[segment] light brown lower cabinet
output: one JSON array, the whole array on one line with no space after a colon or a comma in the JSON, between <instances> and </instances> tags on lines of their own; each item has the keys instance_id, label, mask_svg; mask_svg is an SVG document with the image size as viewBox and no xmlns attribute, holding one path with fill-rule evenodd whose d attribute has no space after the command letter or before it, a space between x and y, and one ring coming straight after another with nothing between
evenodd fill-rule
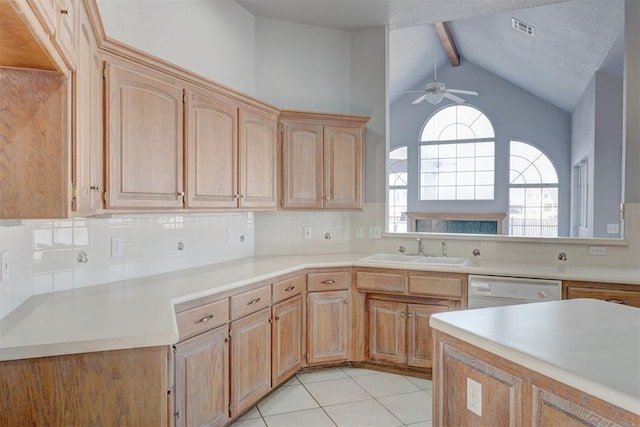
<instances>
[{"instance_id":1,"label":"light brown lower cabinet","mask_svg":"<svg viewBox=\"0 0 640 427\"><path fill-rule=\"evenodd\" d=\"M308 293L307 353L307 364L309 365L347 361L349 357L350 319L349 290L342 291L312 292Z\"/></svg>"},{"instance_id":2,"label":"light brown lower cabinet","mask_svg":"<svg viewBox=\"0 0 640 427\"><path fill-rule=\"evenodd\" d=\"M158 346L53 356L0 362L0 426L166 426L168 410L167 400L168 362L166 346Z\"/></svg>"},{"instance_id":3,"label":"light brown lower cabinet","mask_svg":"<svg viewBox=\"0 0 640 427\"><path fill-rule=\"evenodd\" d=\"M271 389L271 309L270 307L232 322L230 331L231 341L231 397L230 416L234 417L253 405Z\"/></svg>"},{"instance_id":4,"label":"light brown lower cabinet","mask_svg":"<svg viewBox=\"0 0 640 427\"><path fill-rule=\"evenodd\" d=\"M597 426L625 426L640 425L640 416L606 402L581 391L438 331L435 331L435 344L433 426ZM478 404L471 411L467 402L468 386L479 384L480 393L477 397Z\"/></svg>"},{"instance_id":5,"label":"light brown lower cabinet","mask_svg":"<svg viewBox=\"0 0 640 427\"><path fill-rule=\"evenodd\" d=\"M225 325L183 341L174 346L175 358L175 396L174 421L176 427L185 426L223 426L229 419L229 341L228 326Z\"/></svg>"},{"instance_id":6,"label":"light brown lower cabinet","mask_svg":"<svg viewBox=\"0 0 640 427\"><path fill-rule=\"evenodd\" d=\"M428 368L432 367L432 330L429 325L429 319L431 315L440 312L449 311L450 307L446 305L424 304L417 304L383 300L369 299L369 356L371 360L415 367Z\"/></svg>"},{"instance_id":7,"label":"light brown lower cabinet","mask_svg":"<svg viewBox=\"0 0 640 427\"><path fill-rule=\"evenodd\" d=\"M302 366L302 296L298 295L273 306L272 311L273 322L272 327L272 382L273 388L291 376Z\"/></svg>"},{"instance_id":8,"label":"light brown lower cabinet","mask_svg":"<svg viewBox=\"0 0 640 427\"><path fill-rule=\"evenodd\" d=\"M623 305L627 305L640 308L640 290L637 285L621 284L604 283L581 281L563 281L563 299L588 298L600 299L605 301Z\"/></svg>"}]
</instances>

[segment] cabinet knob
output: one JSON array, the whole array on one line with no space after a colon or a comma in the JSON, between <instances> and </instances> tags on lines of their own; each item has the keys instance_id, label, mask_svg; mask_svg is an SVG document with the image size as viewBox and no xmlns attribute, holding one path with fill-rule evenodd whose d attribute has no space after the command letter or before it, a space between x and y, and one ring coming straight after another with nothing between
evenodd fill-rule
<instances>
[{"instance_id":1,"label":"cabinet knob","mask_svg":"<svg viewBox=\"0 0 640 427\"><path fill-rule=\"evenodd\" d=\"M184 197L185 196L185 192L183 191L181 191L176 194L180 197Z\"/></svg>"},{"instance_id":2,"label":"cabinet knob","mask_svg":"<svg viewBox=\"0 0 640 427\"><path fill-rule=\"evenodd\" d=\"M330 201L330 196L326 196L325 199L326 201Z\"/></svg>"},{"instance_id":3,"label":"cabinet knob","mask_svg":"<svg viewBox=\"0 0 640 427\"><path fill-rule=\"evenodd\" d=\"M412 313L408 313L407 316L409 318L413 318L413 314Z\"/></svg>"},{"instance_id":4,"label":"cabinet knob","mask_svg":"<svg viewBox=\"0 0 640 427\"><path fill-rule=\"evenodd\" d=\"M344 299L344 303L347 304L349 304L349 301L346 299Z\"/></svg>"},{"instance_id":5,"label":"cabinet knob","mask_svg":"<svg viewBox=\"0 0 640 427\"><path fill-rule=\"evenodd\" d=\"M405 317L405 313L403 312L401 312L400 315L401 318L404 318Z\"/></svg>"}]
</instances>

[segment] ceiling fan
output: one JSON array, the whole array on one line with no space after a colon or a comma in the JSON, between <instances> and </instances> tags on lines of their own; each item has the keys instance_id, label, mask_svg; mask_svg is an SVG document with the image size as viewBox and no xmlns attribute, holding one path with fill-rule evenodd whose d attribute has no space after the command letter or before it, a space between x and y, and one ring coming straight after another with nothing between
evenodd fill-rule
<instances>
[{"instance_id":1,"label":"ceiling fan","mask_svg":"<svg viewBox=\"0 0 640 427\"><path fill-rule=\"evenodd\" d=\"M417 104L425 100L434 105L439 104L445 97L457 103L464 103L465 99L453 94L460 94L477 96L479 93L475 91L467 90L451 89L447 88L445 84L437 81L437 68L434 63L434 81L426 83L424 91L417 91L399 92L402 93L424 93L412 102L412 104Z\"/></svg>"}]
</instances>

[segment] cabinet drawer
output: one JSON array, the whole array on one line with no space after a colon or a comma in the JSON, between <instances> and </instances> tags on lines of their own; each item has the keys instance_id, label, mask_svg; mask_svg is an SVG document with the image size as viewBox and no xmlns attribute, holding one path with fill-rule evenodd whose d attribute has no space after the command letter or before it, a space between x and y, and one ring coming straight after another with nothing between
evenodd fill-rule
<instances>
[{"instance_id":1,"label":"cabinet drawer","mask_svg":"<svg viewBox=\"0 0 640 427\"><path fill-rule=\"evenodd\" d=\"M571 299L578 298L593 298L634 307L640 307L640 292L623 290L590 288L568 287L567 290L567 298Z\"/></svg>"},{"instance_id":2,"label":"cabinet drawer","mask_svg":"<svg viewBox=\"0 0 640 427\"><path fill-rule=\"evenodd\" d=\"M463 295L463 280L460 278L438 277L417 276L409 276L409 294L428 295L438 297L446 297L461 298Z\"/></svg>"},{"instance_id":3,"label":"cabinet drawer","mask_svg":"<svg viewBox=\"0 0 640 427\"><path fill-rule=\"evenodd\" d=\"M236 295L231 297L232 317L234 320L242 317L246 315L260 310L271 305L271 289L268 285Z\"/></svg>"},{"instance_id":4,"label":"cabinet drawer","mask_svg":"<svg viewBox=\"0 0 640 427\"><path fill-rule=\"evenodd\" d=\"M295 277L280 281L273 284L273 303L279 302L301 293L303 289L304 285L304 276L300 275Z\"/></svg>"},{"instance_id":5,"label":"cabinet drawer","mask_svg":"<svg viewBox=\"0 0 640 427\"><path fill-rule=\"evenodd\" d=\"M317 291L340 290L349 288L350 276L349 272L340 271L338 272L333 272L311 273L308 274L308 292Z\"/></svg>"},{"instance_id":6,"label":"cabinet drawer","mask_svg":"<svg viewBox=\"0 0 640 427\"><path fill-rule=\"evenodd\" d=\"M227 323L229 319L229 304L227 299L213 302L192 309L181 312L176 315L180 340L193 336L221 325Z\"/></svg>"},{"instance_id":7,"label":"cabinet drawer","mask_svg":"<svg viewBox=\"0 0 640 427\"><path fill-rule=\"evenodd\" d=\"M387 292L397 292L401 293L404 292L404 274L384 273L362 272L356 272L356 283L357 289L366 290L375 290Z\"/></svg>"}]
</instances>

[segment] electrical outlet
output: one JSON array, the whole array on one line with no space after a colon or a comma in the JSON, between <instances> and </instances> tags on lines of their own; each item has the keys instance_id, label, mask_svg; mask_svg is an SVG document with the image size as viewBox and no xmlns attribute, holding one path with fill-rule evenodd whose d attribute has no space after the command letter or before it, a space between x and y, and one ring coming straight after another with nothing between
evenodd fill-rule
<instances>
[{"instance_id":1,"label":"electrical outlet","mask_svg":"<svg viewBox=\"0 0 640 427\"><path fill-rule=\"evenodd\" d=\"M118 257L122 256L123 247L123 241L122 237L112 237L111 240L111 257Z\"/></svg>"},{"instance_id":2,"label":"electrical outlet","mask_svg":"<svg viewBox=\"0 0 640 427\"><path fill-rule=\"evenodd\" d=\"M619 224L617 223L610 223L606 225L606 230L608 234L618 234L619 232Z\"/></svg>"},{"instance_id":3,"label":"electrical outlet","mask_svg":"<svg viewBox=\"0 0 640 427\"><path fill-rule=\"evenodd\" d=\"M475 381L470 378L467 378L467 409L473 412L479 416L482 416L482 385Z\"/></svg>"},{"instance_id":4,"label":"electrical outlet","mask_svg":"<svg viewBox=\"0 0 640 427\"><path fill-rule=\"evenodd\" d=\"M1 252L0 257L0 271L1 269L0 281L4 282L5 281L9 280L10 265L9 262L9 251L6 251L6 250Z\"/></svg>"},{"instance_id":5,"label":"electrical outlet","mask_svg":"<svg viewBox=\"0 0 640 427\"><path fill-rule=\"evenodd\" d=\"M606 256L607 251L607 247L593 246L589 246L588 253L592 256Z\"/></svg>"},{"instance_id":6,"label":"electrical outlet","mask_svg":"<svg viewBox=\"0 0 640 427\"><path fill-rule=\"evenodd\" d=\"M363 228L361 227L355 227L355 238L358 239L363 239Z\"/></svg>"},{"instance_id":7,"label":"electrical outlet","mask_svg":"<svg viewBox=\"0 0 640 427\"><path fill-rule=\"evenodd\" d=\"M382 237L381 234L381 227L379 226L370 226L369 229L369 238L372 239L379 239Z\"/></svg>"},{"instance_id":8,"label":"electrical outlet","mask_svg":"<svg viewBox=\"0 0 640 427\"><path fill-rule=\"evenodd\" d=\"M304 227L303 230L303 236L304 240L311 240L312 238L312 231L311 227Z\"/></svg>"}]
</instances>

